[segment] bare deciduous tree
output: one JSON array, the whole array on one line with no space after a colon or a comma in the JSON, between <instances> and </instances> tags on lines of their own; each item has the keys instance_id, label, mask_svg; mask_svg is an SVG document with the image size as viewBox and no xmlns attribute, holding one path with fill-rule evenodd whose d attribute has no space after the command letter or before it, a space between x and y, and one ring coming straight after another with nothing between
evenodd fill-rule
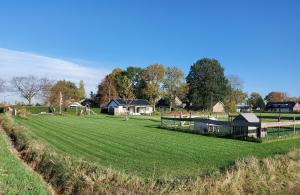
<instances>
[{"instance_id":1,"label":"bare deciduous tree","mask_svg":"<svg viewBox=\"0 0 300 195\"><path fill-rule=\"evenodd\" d=\"M41 89L39 95L40 93L40 97L45 104L50 104L51 88L53 87L54 83L54 81L52 80L50 80L46 78L41 78L40 81Z\"/></svg>"},{"instance_id":2,"label":"bare deciduous tree","mask_svg":"<svg viewBox=\"0 0 300 195\"><path fill-rule=\"evenodd\" d=\"M38 95L43 90L44 86L43 83L48 79L39 79L34 76L31 75L26 77L25 76L15 77L11 80L11 83L14 88L19 95L27 100L29 105L31 105L32 101L32 99Z\"/></svg>"},{"instance_id":3,"label":"bare deciduous tree","mask_svg":"<svg viewBox=\"0 0 300 195\"><path fill-rule=\"evenodd\" d=\"M239 76L235 75L230 75L227 77L228 79L232 89L238 89L242 90L244 87L244 83L243 81Z\"/></svg>"}]
</instances>

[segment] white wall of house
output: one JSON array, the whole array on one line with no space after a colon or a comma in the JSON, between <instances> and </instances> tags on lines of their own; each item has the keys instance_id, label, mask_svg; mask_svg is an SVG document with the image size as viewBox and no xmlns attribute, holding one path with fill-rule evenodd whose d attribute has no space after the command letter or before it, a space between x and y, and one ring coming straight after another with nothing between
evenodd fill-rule
<instances>
[{"instance_id":1,"label":"white wall of house","mask_svg":"<svg viewBox=\"0 0 300 195\"><path fill-rule=\"evenodd\" d=\"M129 109L129 113L134 115L147 114L152 114L153 110L152 106L131 106Z\"/></svg>"},{"instance_id":2,"label":"white wall of house","mask_svg":"<svg viewBox=\"0 0 300 195\"><path fill-rule=\"evenodd\" d=\"M153 107L149 105L141 106L130 106L128 109L124 106L118 106L118 105L115 101L111 101L107 106L109 114L110 113L114 113L115 115L119 115L126 114L128 111L130 115L135 115L148 114L152 114L153 112Z\"/></svg>"}]
</instances>

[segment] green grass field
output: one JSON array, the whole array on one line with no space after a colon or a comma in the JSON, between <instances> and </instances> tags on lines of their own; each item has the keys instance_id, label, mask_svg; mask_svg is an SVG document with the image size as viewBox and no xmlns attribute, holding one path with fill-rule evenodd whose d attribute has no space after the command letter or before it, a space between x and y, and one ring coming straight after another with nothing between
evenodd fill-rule
<instances>
[{"instance_id":1,"label":"green grass field","mask_svg":"<svg viewBox=\"0 0 300 195\"><path fill-rule=\"evenodd\" d=\"M53 193L51 189L47 184L43 182L42 178L40 177L17 158L15 154L10 150L10 146L11 147L6 139L4 132L0 128L0 194L51 194Z\"/></svg>"},{"instance_id":2,"label":"green grass field","mask_svg":"<svg viewBox=\"0 0 300 195\"><path fill-rule=\"evenodd\" d=\"M166 130L158 128L159 121L141 117L130 118L129 121L125 121L123 117L118 117L102 115L88 117L68 116L32 116L28 119L17 118L16 121L20 124L28 128L34 137L49 145L59 152L78 158L83 158L96 163L104 167L108 167L131 174L149 178L166 177L182 177L202 175L225 168L232 165L236 160L249 156L257 156L259 159L276 154L288 152L291 149L300 147L300 139L295 139L280 141L269 143L256 143L229 139L217 138Z\"/></svg>"}]
</instances>

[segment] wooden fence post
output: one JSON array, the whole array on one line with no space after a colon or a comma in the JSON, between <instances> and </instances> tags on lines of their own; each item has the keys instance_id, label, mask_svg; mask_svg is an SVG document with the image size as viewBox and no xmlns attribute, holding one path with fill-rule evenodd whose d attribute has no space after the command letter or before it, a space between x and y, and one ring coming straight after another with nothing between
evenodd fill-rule
<instances>
[{"instance_id":1,"label":"wooden fence post","mask_svg":"<svg viewBox=\"0 0 300 195\"><path fill-rule=\"evenodd\" d=\"M174 127L176 130L176 121L175 119L174 122ZM174 117L176 119L176 114L175 112Z\"/></svg>"},{"instance_id":2,"label":"wooden fence post","mask_svg":"<svg viewBox=\"0 0 300 195\"><path fill-rule=\"evenodd\" d=\"M296 134L296 127L295 123L296 119L295 121L295 114L294 117L294 125L293 126L294 130L294 134Z\"/></svg>"},{"instance_id":3,"label":"wooden fence post","mask_svg":"<svg viewBox=\"0 0 300 195\"><path fill-rule=\"evenodd\" d=\"M182 127L182 112L180 112L180 127Z\"/></svg>"},{"instance_id":4,"label":"wooden fence post","mask_svg":"<svg viewBox=\"0 0 300 195\"><path fill-rule=\"evenodd\" d=\"M280 127L279 124L278 126L277 130L278 136L279 138L280 134L279 136ZM278 124L280 122L280 112L278 118Z\"/></svg>"},{"instance_id":5,"label":"wooden fence post","mask_svg":"<svg viewBox=\"0 0 300 195\"><path fill-rule=\"evenodd\" d=\"M163 125L163 121L162 116L163 118L163 113L161 111L161 128Z\"/></svg>"}]
</instances>

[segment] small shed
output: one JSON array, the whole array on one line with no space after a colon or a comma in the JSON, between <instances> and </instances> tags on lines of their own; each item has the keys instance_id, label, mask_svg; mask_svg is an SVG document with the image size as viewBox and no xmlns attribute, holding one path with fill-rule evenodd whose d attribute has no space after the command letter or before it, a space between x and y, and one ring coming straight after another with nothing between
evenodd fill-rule
<instances>
[{"instance_id":1,"label":"small shed","mask_svg":"<svg viewBox=\"0 0 300 195\"><path fill-rule=\"evenodd\" d=\"M261 137L265 137L266 135L266 131L265 131L260 128L259 127L260 119L253 113L243 113L239 115L232 121L232 133L234 136L241 137L254 137L256 138Z\"/></svg>"},{"instance_id":2,"label":"small shed","mask_svg":"<svg viewBox=\"0 0 300 195\"><path fill-rule=\"evenodd\" d=\"M220 101L218 102L214 105L212 109L213 113L224 113L225 111L225 104L224 106L223 102Z\"/></svg>"},{"instance_id":3,"label":"small shed","mask_svg":"<svg viewBox=\"0 0 300 195\"><path fill-rule=\"evenodd\" d=\"M72 108L80 108L83 106L78 102L71 102L73 103L69 104L69 107Z\"/></svg>"}]
</instances>

